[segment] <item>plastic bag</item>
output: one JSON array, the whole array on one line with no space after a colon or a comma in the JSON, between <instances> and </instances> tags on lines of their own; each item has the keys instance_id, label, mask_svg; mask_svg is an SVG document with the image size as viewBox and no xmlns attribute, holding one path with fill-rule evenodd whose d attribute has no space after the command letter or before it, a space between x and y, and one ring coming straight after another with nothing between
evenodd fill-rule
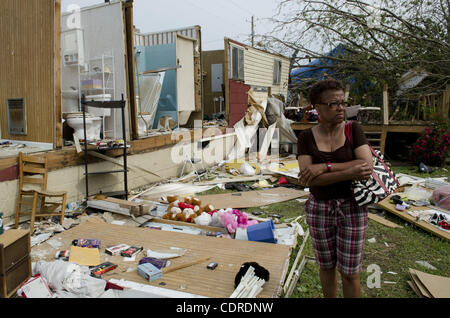
<instances>
[{"instance_id":1,"label":"plastic bag","mask_svg":"<svg viewBox=\"0 0 450 318\"><path fill-rule=\"evenodd\" d=\"M405 196L409 199L417 201L422 200L429 200L432 196L432 191L424 188L416 184L404 190Z\"/></svg>"},{"instance_id":2,"label":"plastic bag","mask_svg":"<svg viewBox=\"0 0 450 318\"><path fill-rule=\"evenodd\" d=\"M241 174L248 176L250 176L255 175L256 171L249 163L245 162L241 165L241 166L239 170Z\"/></svg>"},{"instance_id":3,"label":"plastic bag","mask_svg":"<svg viewBox=\"0 0 450 318\"><path fill-rule=\"evenodd\" d=\"M33 274L39 274L45 278L50 288L55 291L55 295L60 298L97 298L105 291L106 281L90 276L90 271L88 267L59 260L51 262L39 261L33 265Z\"/></svg>"},{"instance_id":4,"label":"plastic bag","mask_svg":"<svg viewBox=\"0 0 450 318\"><path fill-rule=\"evenodd\" d=\"M450 186L444 186L434 190L432 194L432 198L434 202L437 206L445 209L450 210Z\"/></svg>"}]
</instances>

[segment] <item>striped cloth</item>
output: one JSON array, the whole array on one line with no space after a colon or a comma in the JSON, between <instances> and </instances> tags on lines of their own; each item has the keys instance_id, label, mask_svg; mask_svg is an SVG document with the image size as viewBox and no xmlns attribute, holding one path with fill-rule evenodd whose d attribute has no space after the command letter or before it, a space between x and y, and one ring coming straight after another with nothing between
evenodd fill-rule
<instances>
[{"instance_id":1,"label":"striped cloth","mask_svg":"<svg viewBox=\"0 0 450 318\"><path fill-rule=\"evenodd\" d=\"M360 273L362 268L361 264L363 248L367 227L367 207L358 205L353 198L328 200L316 200L311 193L305 204L306 220L309 228L315 253L315 259L322 270L337 268L340 273L347 275L352 275Z\"/></svg>"}]
</instances>

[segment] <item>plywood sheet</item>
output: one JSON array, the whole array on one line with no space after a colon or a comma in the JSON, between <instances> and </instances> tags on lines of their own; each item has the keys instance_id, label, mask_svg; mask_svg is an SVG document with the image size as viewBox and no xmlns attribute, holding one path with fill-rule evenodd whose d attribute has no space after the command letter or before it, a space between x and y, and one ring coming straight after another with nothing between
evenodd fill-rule
<instances>
[{"instance_id":1,"label":"plywood sheet","mask_svg":"<svg viewBox=\"0 0 450 318\"><path fill-rule=\"evenodd\" d=\"M168 184L163 184L147 190L139 196L140 198L146 200L159 200L162 196L173 195L177 195L181 197L189 195L195 195L193 194L206 191L215 187L215 185L201 185L201 186L189 184L179 183L170 183Z\"/></svg>"},{"instance_id":2,"label":"plywood sheet","mask_svg":"<svg viewBox=\"0 0 450 318\"><path fill-rule=\"evenodd\" d=\"M29 141L47 143L53 143L54 132L55 90L55 67L57 63L54 50L55 46L55 24L57 12L55 10L55 1L3 0L1 4L2 15L0 21L0 42L2 46L0 53L0 119L1 135L2 139ZM8 98L23 98L25 105L27 131L26 135L15 135L9 133L7 115L7 102Z\"/></svg>"},{"instance_id":3,"label":"plywood sheet","mask_svg":"<svg viewBox=\"0 0 450 318\"><path fill-rule=\"evenodd\" d=\"M273 189L264 190L241 192L235 192L222 194L199 196L195 196L198 198L205 204L212 204L216 209L235 208L241 208L258 207L291 200L301 197L305 197L309 195L309 193L304 191L281 187L271 188Z\"/></svg>"},{"instance_id":4,"label":"plywood sheet","mask_svg":"<svg viewBox=\"0 0 450 318\"><path fill-rule=\"evenodd\" d=\"M279 296L289 263L290 248L284 245L219 238L170 232L134 227L92 222L87 221L69 230L56 235L51 240L59 242L60 246L56 249L46 242L34 247L32 251L32 261L42 260L53 261L56 251L70 248L72 240L79 238L93 238L101 240L100 256L102 262L109 261L118 264L118 268L102 276L103 279L121 279L202 296L217 298L229 297L234 290L234 279L243 262L255 261L270 272L270 280L263 286L263 290L258 297L266 298ZM143 257L143 253L137 256L135 261L125 262L122 256L111 256L104 253L105 247L116 245L121 243L132 245L142 246L146 249L158 250L176 247L188 249L185 255L171 260L173 265L187 262L204 257L210 257L210 260L218 263L216 270L208 270L206 266L208 262L198 264L166 274L160 279L149 282L137 274L136 270L139 260Z\"/></svg>"},{"instance_id":5,"label":"plywood sheet","mask_svg":"<svg viewBox=\"0 0 450 318\"><path fill-rule=\"evenodd\" d=\"M433 225L426 222L422 220L418 221L417 222L416 218L410 215L405 211L400 211L396 210L394 204L389 203L389 196L383 200L377 203L377 205L390 212L411 223L437 236L450 241L450 233L441 230ZM419 207L411 206L407 211L422 210L426 210L430 208L426 207Z\"/></svg>"}]
</instances>

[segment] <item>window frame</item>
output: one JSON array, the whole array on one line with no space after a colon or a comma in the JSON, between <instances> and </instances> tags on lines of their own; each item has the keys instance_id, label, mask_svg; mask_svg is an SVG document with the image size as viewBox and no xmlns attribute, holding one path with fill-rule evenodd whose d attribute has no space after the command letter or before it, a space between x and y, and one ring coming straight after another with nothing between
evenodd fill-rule
<instances>
[{"instance_id":1,"label":"window frame","mask_svg":"<svg viewBox=\"0 0 450 318\"><path fill-rule=\"evenodd\" d=\"M229 76L231 80L242 81L244 81L245 77L244 72L244 48L236 45L230 44L229 53L230 58L229 65ZM238 52L235 55L234 52Z\"/></svg>"},{"instance_id":2,"label":"window frame","mask_svg":"<svg viewBox=\"0 0 450 318\"><path fill-rule=\"evenodd\" d=\"M279 59L274 59L273 70L273 85L281 85L281 79L282 65L282 61Z\"/></svg>"}]
</instances>

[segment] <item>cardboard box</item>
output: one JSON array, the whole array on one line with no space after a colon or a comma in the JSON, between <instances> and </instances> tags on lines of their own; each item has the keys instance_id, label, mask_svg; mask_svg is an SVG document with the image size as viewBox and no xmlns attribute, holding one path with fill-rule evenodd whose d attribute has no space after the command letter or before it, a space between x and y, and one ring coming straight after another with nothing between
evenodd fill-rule
<instances>
[{"instance_id":1,"label":"cardboard box","mask_svg":"<svg viewBox=\"0 0 450 318\"><path fill-rule=\"evenodd\" d=\"M157 267L150 263L143 263L145 264L138 265L137 270L138 274L142 277L148 281L152 281L158 279L162 277L162 272Z\"/></svg>"},{"instance_id":2,"label":"cardboard box","mask_svg":"<svg viewBox=\"0 0 450 318\"><path fill-rule=\"evenodd\" d=\"M118 255L124 250L128 249L130 246L126 244L121 244L113 246L112 246L105 249L105 253L111 255Z\"/></svg>"},{"instance_id":3,"label":"cardboard box","mask_svg":"<svg viewBox=\"0 0 450 318\"><path fill-rule=\"evenodd\" d=\"M53 294L44 278L38 274L29 279L21 286L19 290L21 294L24 298L53 298Z\"/></svg>"}]
</instances>

